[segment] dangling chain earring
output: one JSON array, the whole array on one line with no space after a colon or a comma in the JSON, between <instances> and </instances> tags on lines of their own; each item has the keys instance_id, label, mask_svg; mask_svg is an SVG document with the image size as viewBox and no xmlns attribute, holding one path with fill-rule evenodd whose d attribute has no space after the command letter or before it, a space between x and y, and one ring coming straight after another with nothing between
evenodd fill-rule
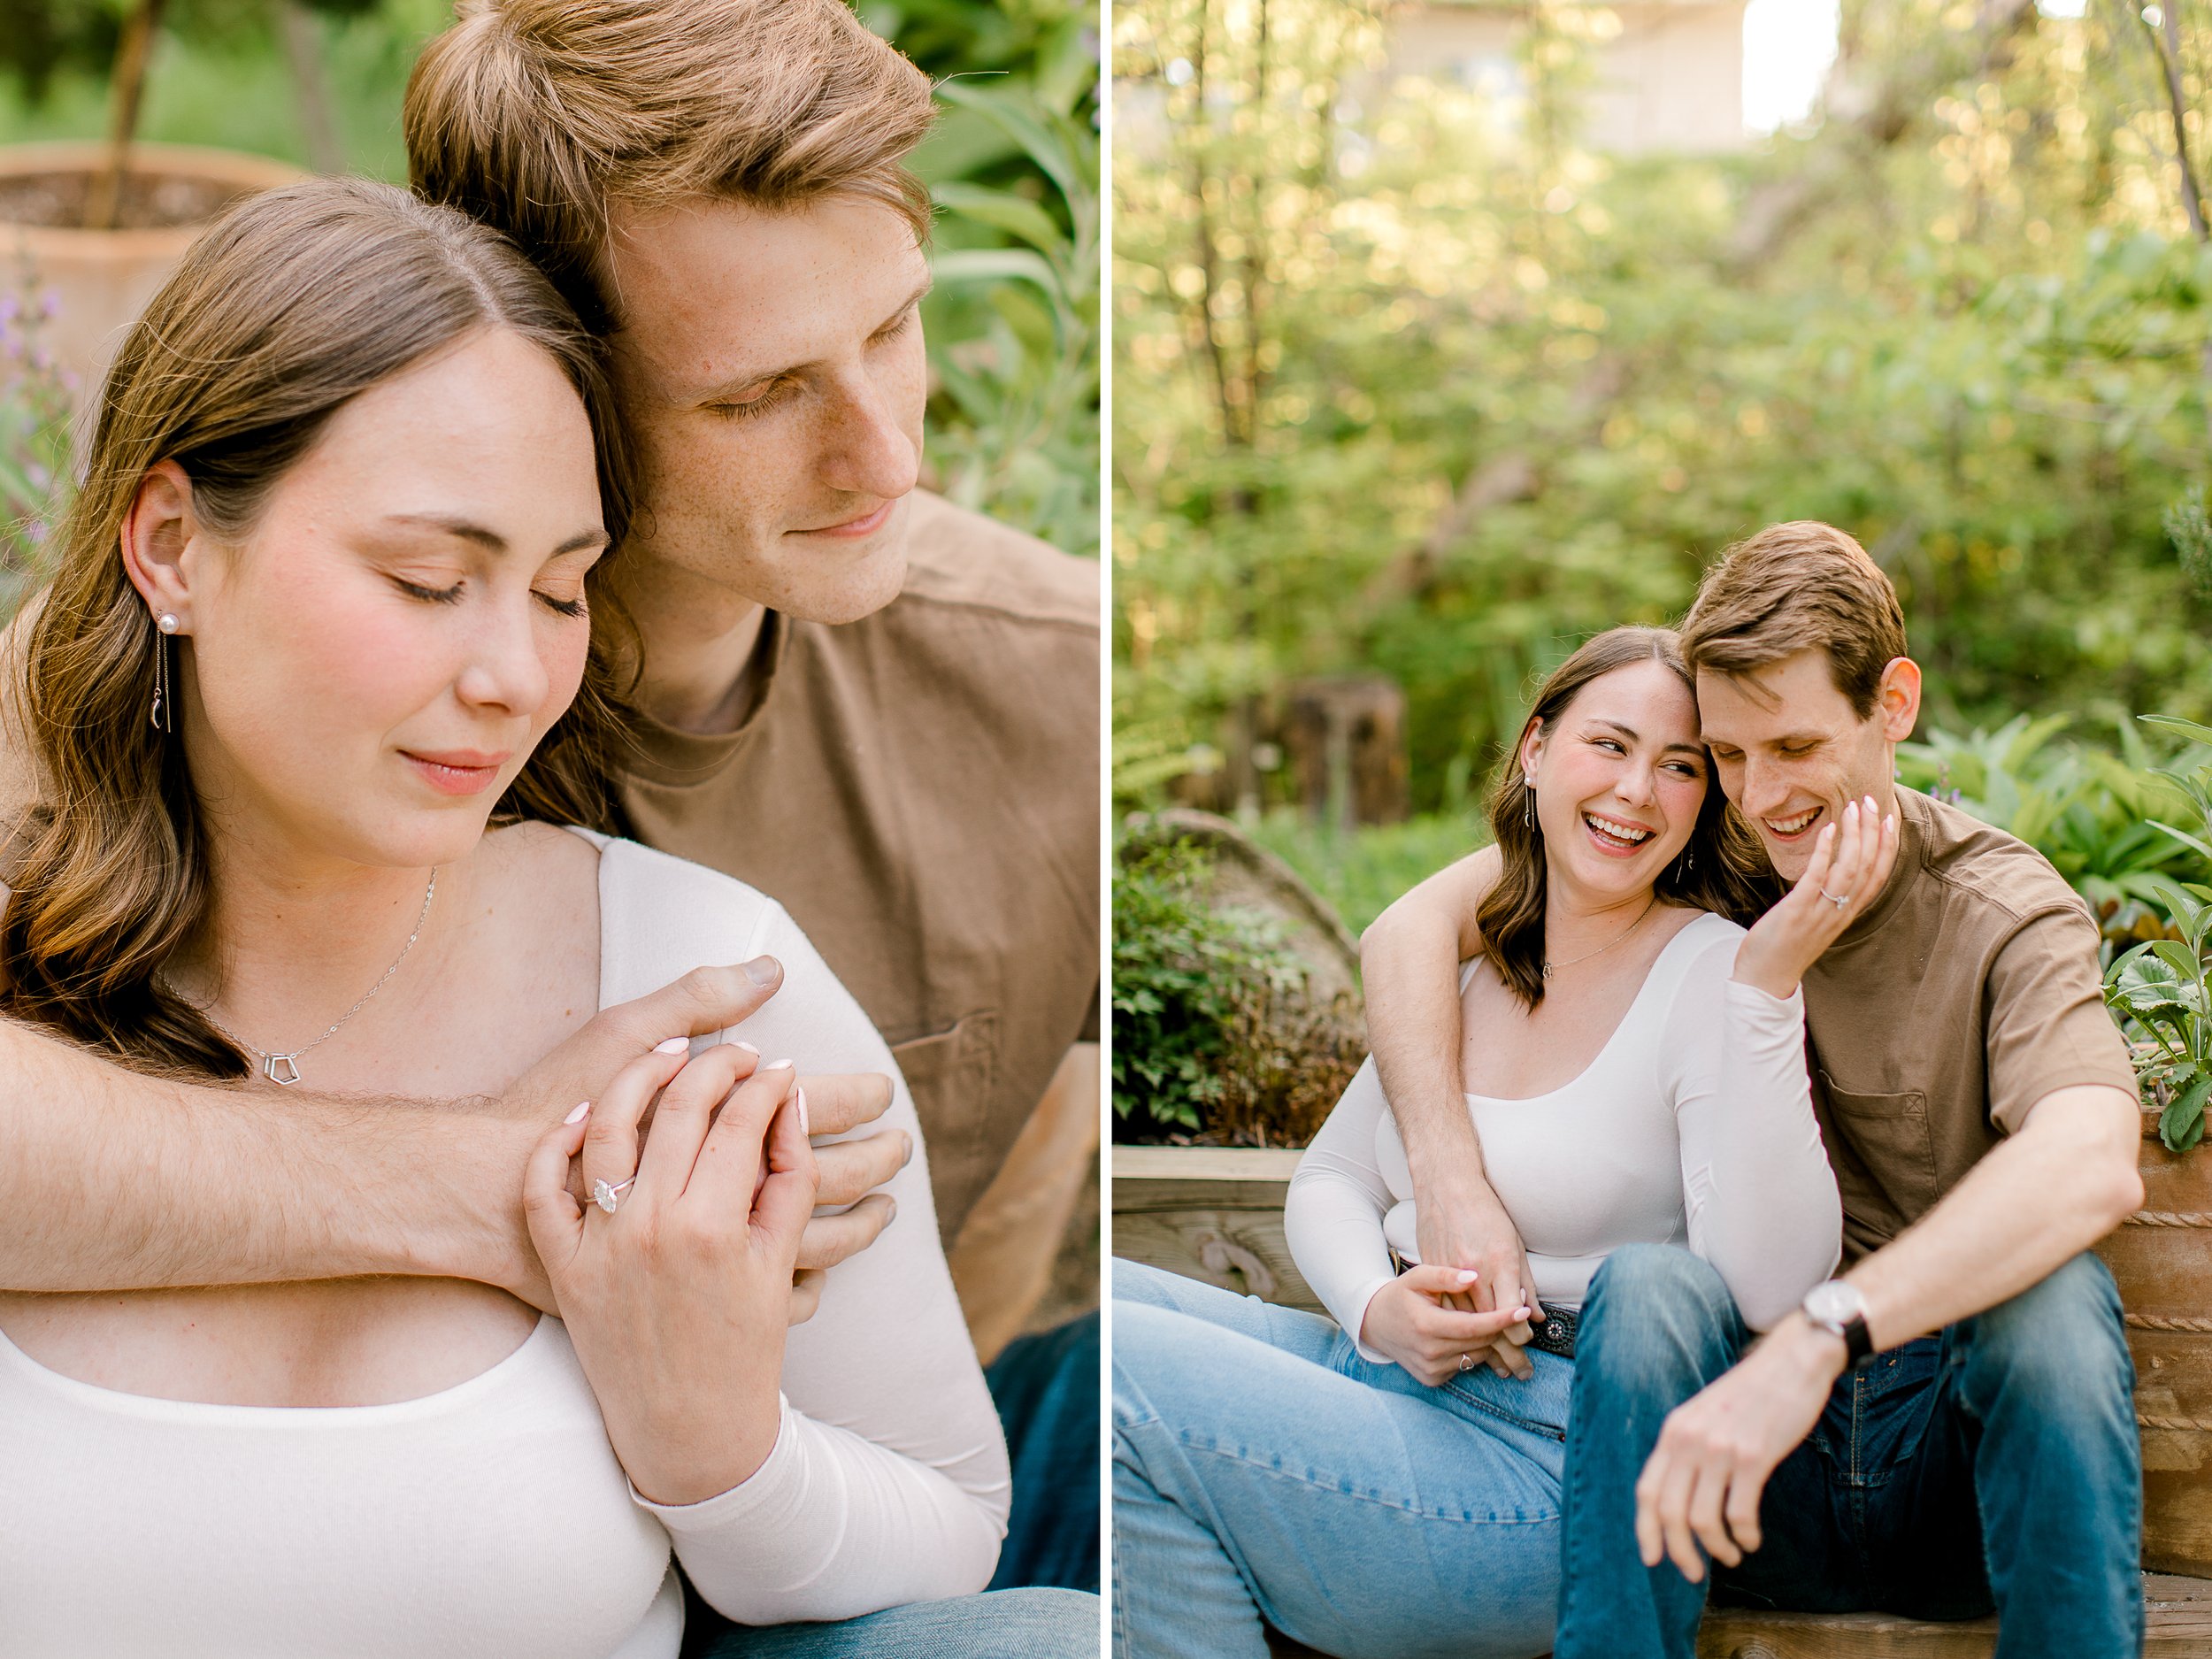
<instances>
[{"instance_id":1,"label":"dangling chain earring","mask_svg":"<svg viewBox=\"0 0 2212 1659\"><path fill-rule=\"evenodd\" d=\"M1682 863L1683 873L1686 876L1694 866L1694 848L1691 847L1686 849Z\"/></svg>"},{"instance_id":2,"label":"dangling chain earring","mask_svg":"<svg viewBox=\"0 0 2212 1659\"><path fill-rule=\"evenodd\" d=\"M173 645L171 640L180 626L179 619L174 614L164 612L156 618L157 636L155 659L155 680L150 720L156 729L167 733L173 731L173 710L171 682Z\"/></svg>"},{"instance_id":3,"label":"dangling chain earring","mask_svg":"<svg viewBox=\"0 0 2212 1659\"><path fill-rule=\"evenodd\" d=\"M1524 822L1525 827L1533 828L1535 824L1533 806L1535 789L1532 780L1525 774Z\"/></svg>"}]
</instances>

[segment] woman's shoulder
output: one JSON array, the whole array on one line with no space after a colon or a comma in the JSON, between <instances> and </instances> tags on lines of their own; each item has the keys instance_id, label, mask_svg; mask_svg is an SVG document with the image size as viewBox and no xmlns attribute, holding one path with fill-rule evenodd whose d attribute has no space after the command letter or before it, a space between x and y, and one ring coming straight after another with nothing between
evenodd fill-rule
<instances>
[{"instance_id":1,"label":"woman's shoulder","mask_svg":"<svg viewBox=\"0 0 2212 1659\"><path fill-rule=\"evenodd\" d=\"M603 966L603 1001L616 1002L656 988L693 967L710 964L733 964L785 950L797 930L780 903L757 888L723 872L628 840L576 830L597 847Z\"/></svg>"},{"instance_id":2,"label":"woman's shoulder","mask_svg":"<svg viewBox=\"0 0 2212 1659\"><path fill-rule=\"evenodd\" d=\"M1735 922L1717 913L1687 907L1670 908L1670 915L1676 919L1676 930L1654 962L1652 973L1671 980L1679 996L1701 987L1709 991L1715 983L1732 975L1736 950L1747 930Z\"/></svg>"}]
</instances>

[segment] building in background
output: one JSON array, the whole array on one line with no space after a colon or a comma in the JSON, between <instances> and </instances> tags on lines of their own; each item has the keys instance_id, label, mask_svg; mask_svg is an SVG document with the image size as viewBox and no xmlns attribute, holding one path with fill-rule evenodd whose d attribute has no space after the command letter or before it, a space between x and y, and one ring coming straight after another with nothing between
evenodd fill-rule
<instances>
[{"instance_id":1,"label":"building in background","mask_svg":"<svg viewBox=\"0 0 2212 1659\"><path fill-rule=\"evenodd\" d=\"M1623 154L1655 150L1708 152L1741 148L1747 143L1742 81L1745 0L1613 0L1591 19L1595 80L1588 93L1586 141L1594 148ZM1520 39L1530 8L1523 0L1405 0L1386 9L1386 75L1456 81L1509 108L1518 100L1523 72Z\"/></svg>"}]
</instances>

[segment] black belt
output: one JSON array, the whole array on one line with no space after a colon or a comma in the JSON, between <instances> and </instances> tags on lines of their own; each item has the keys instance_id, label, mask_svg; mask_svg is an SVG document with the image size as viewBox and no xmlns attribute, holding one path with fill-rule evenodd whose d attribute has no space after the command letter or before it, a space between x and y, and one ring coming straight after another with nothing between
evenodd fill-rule
<instances>
[{"instance_id":1,"label":"black belt","mask_svg":"<svg viewBox=\"0 0 2212 1659\"><path fill-rule=\"evenodd\" d=\"M1573 1359L1578 1313L1572 1310L1550 1309L1542 1320L1532 1321L1532 1334L1526 1346L1564 1358ZM1400 1274L1417 1264L1402 1256L1394 1248L1390 1253L1394 1266Z\"/></svg>"}]
</instances>

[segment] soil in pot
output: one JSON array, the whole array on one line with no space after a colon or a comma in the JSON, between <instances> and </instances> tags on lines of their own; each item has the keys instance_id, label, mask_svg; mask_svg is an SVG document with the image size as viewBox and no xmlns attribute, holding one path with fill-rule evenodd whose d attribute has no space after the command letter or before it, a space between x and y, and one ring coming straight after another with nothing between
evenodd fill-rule
<instances>
[{"instance_id":1,"label":"soil in pot","mask_svg":"<svg viewBox=\"0 0 2212 1659\"><path fill-rule=\"evenodd\" d=\"M187 173L127 170L123 180L116 229L164 229L191 226L208 219L252 189L232 180L215 180ZM53 229L81 229L94 174L79 168L0 176L0 223L27 224Z\"/></svg>"}]
</instances>

